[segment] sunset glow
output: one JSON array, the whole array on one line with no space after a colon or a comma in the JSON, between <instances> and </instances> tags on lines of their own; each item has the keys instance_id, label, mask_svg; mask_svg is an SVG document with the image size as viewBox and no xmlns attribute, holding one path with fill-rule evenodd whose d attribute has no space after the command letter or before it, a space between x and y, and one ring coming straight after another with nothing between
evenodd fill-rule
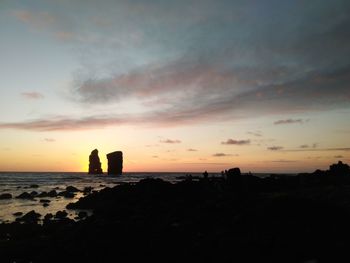
<instances>
[{"instance_id":1,"label":"sunset glow","mask_svg":"<svg viewBox=\"0 0 350 263\"><path fill-rule=\"evenodd\" d=\"M253 4L240 1L102 1L98 5L92 1L5 1L0 2L0 73L0 137L0 171L87 171L90 152L97 147L104 172L107 168L106 154L118 150L123 151L125 172L147 171L182 172L218 172L238 165L245 172L309 172L338 161L350 162L350 73L349 60L350 54L349 19L346 15L350 7L347 1L321 1L316 9L309 1L257 1Z\"/></svg>"}]
</instances>

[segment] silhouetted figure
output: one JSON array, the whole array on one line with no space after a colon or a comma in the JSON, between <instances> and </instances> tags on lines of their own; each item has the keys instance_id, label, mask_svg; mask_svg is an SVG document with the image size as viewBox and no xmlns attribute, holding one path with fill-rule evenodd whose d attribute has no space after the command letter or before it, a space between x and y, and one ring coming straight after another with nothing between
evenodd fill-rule
<instances>
[{"instance_id":1,"label":"silhouetted figure","mask_svg":"<svg viewBox=\"0 0 350 263\"><path fill-rule=\"evenodd\" d=\"M96 149L92 151L89 157L89 174L100 174L104 173L102 172L101 163L98 154L98 150Z\"/></svg>"},{"instance_id":2,"label":"silhouetted figure","mask_svg":"<svg viewBox=\"0 0 350 263\"><path fill-rule=\"evenodd\" d=\"M113 175L120 175L122 174L123 164L123 155L121 151L117 151L107 154L108 164L108 174Z\"/></svg>"},{"instance_id":3,"label":"silhouetted figure","mask_svg":"<svg viewBox=\"0 0 350 263\"><path fill-rule=\"evenodd\" d=\"M334 164L330 166L330 170L329 170L331 174L337 176L350 175L350 169L349 165L341 163L343 162L341 161L340 161L336 164Z\"/></svg>"},{"instance_id":4,"label":"silhouetted figure","mask_svg":"<svg viewBox=\"0 0 350 263\"><path fill-rule=\"evenodd\" d=\"M207 179L208 177L208 172L206 170L203 174L204 178Z\"/></svg>"}]
</instances>

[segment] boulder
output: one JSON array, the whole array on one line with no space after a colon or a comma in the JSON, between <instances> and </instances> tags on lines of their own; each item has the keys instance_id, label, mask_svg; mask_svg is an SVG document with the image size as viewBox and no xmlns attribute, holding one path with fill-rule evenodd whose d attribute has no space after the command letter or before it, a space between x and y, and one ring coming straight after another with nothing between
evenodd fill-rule
<instances>
[{"instance_id":1,"label":"boulder","mask_svg":"<svg viewBox=\"0 0 350 263\"><path fill-rule=\"evenodd\" d=\"M65 191L61 191L63 192L59 192L58 195L58 196L62 196L66 198L74 198L75 194L71 192Z\"/></svg>"},{"instance_id":2,"label":"boulder","mask_svg":"<svg viewBox=\"0 0 350 263\"><path fill-rule=\"evenodd\" d=\"M60 219L66 218L68 214L65 210L61 211L57 211L55 215L55 218Z\"/></svg>"},{"instance_id":3,"label":"boulder","mask_svg":"<svg viewBox=\"0 0 350 263\"><path fill-rule=\"evenodd\" d=\"M24 214L21 212L16 212L12 214L17 217L19 216L22 216Z\"/></svg>"},{"instance_id":4,"label":"boulder","mask_svg":"<svg viewBox=\"0 0 350 263\"><path fill-rule=\"evenodd\" d=\"M13 196L9 193L5 193L0 195L0 200L3 199L11 199L12 197Z\"/></svg>"},{"instance_id":5,"label":"boulder","mask_svg":"<svg viewBox=\"0 0 350 263\"><path fill-rule=\"evenodd\" d=\"M54 190L52 190L48 192L47 195L49 197L56 197L57 196L57 192Z\"/></svg>"},{"instance_id":6,"label":"boulder","mask_svg":"<svg viewBox=\"0 0 350 263\"><path fill-rule=\"evenodd\" d=\"M66 189L66 191L72 193L76 192L80 192L80 190L73 186L67 186Z\"/></svg>"},{"instance_id":7,"label":"boulder","mask_svg":"<svg viewBox=\"0 0 350 263\"><path fill-rule=\"evenodd\" d=\"M113 175L120 175L122 174L123 164L123 155L121 151L117 151L107 154L108 164L108 174Z\"/></svg>"},{"instance_id":8,"label":"boulder","mask_svg":"<svg viewBox=\"0 0 350 263\"><path fill-rule=\"evenodd\" d=\"M87 212L83 211L80 211L78 214L78 218L81 219L87 217Z\"/></svg>"},{"instance_id":9,"label":"boulder","mask_svg":"<svg viewBox=\"0 0 350 263\"><path fill-rule=\"evenodd\" d=\"M104 173L102 172L101 163L98 154L98 150L96 149L92 151L89 157L89 169L88 173L91 174L100 174Z\"/></svg>"},{"instance_id":10,"label":"boulder","mask_svg":"<svg viewBox=\"0 0 350 263\"><path fill-rule=\"evenodd\" d=\"M30 193L26 192L24 192L15 198L20 199L33 199L33 197Z\"/></svg>"},{"instance_id":11,"label":"boulder","mask_svg":"<svg viewBox=\"0 0 350 263\"><path fill-rule=\"evenodd\" d=\"M17 218L16 221L22 221L28 223L36 223L39 219L42 216L38 213L37 213L33 210L27 213L23 216L21 218Z\"/></svg>"}]
</instances>

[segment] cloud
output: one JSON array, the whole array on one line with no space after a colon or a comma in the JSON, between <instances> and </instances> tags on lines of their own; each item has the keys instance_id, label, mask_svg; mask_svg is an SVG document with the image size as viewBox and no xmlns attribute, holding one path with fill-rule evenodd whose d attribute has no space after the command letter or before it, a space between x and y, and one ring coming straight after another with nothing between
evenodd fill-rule
<instances>
[{"instance_id":1,"label":"cloud","mask_svg":"<svg viewBox=\"0 0 350 263\"><path fill-rule=\"evenodd\" d=\"M232 156L232 154L218 153L216 153L211 156L216 157L221 157Z\"/></svg>"},{"instance_id":2,"label":"cloud","mask_svg":"<svg viewBox=\"0 0 350 263\"><path fill-rule=\"evenodd\" d=\"M254 136L257 137L261 137L262 135L261 131L249 131L246 133Z\"/></svg>"},{"instance_id":3,"label":"cloud","mask_svg":"<svg viewBox=\"0 0 350 263\"><path fill-rule=\"evenodd\" d=\"M22 91L21 96L28 99L40 99L44 98L44 95L38 92L23 92Z\"/></svg>"},{"instance_id":4,"label":"cloud","mask_svg":"<svg viewBox=\"0 0 350 263\"><path fill-rule=\"evenodd\" d=\"M285 147L279 146L270 146L272 147L268 147L267 149L273 151L279 151L283 149Z\"/></svg>"},{"instance_id":5,"label":"cloud","mask_svg":"<svg viewBox=\"0 0 350 263\"><path fill-rule=\"evenodd\" d=\"M342 148L310 148L294 149L285 149L284 152L314 152L331 151L350 151L350 147L344 147Z\"/></svg>"},{"instance_id":6,"label":"cloud","mask_svg":"<svg viewBox=\"0 0 350 263\"><path fill-rule=\"evenodd\" d=\"M161 143L173 144L177 144L182 142L179 140L166 139L164 140L160 140Z\"/></svg>"},{"instance_id":7,"label":"cloud","mask_svg":"<svg viewBox=\"0 0 350 263\"><path fill-rule=\"evenodd\" d=\"M55 142L56 140L52 138L45 138L44 141L49 142Z\"/></svg>"},{"instance_id":8,"label":"cloud","mask_svg":"<svg viewBox=\"0 0 350 263\"><path fill-rule=\"evenodd\" d=\"M275 125L286 124L292 124L296 123L303 124L304 122L304 120L302 119L285 119L283 120L279 120L274 122Z\"/></svg>"},{"instance_id":9,"label":"cloud","mask_svg":"<svg viewBox=\"0 0 350 263\"><path fill-rule=\"evenodd\" d=\"M317 143L313 143L312 145L304 144L299 146L299 148L304 149L313 148L317 148Z\"/></svg>"},{"instance_id":10,"label":"cloud","mask_svg":"<svg viewBox=\"0 0 350 263\"><path fill-rule=\"evenodd\" d=\"M250 144L251 141L249 140L241 140L227 139L227 141L221 142L221 144L226 145L246 145Z\"/></svg>"},{"instance_id":11,"label":"cloud","mask_svg":"<svg viewBox=\"0 0 350 263\"><path fill-rule=\"evenodd\" d=\"M29 10L17 10L13 12L13 16L15 17L22 22L29 24L32 26L37 27L46 27L54 23L56 21L55 20L54 16L53 16L47 12L33 12Z\"/></svg>"},{"instance_id":12,"label":"cloud","mask_svg":"<svg viewBox=\"0 0 350 263\"><path fill-rule=\"evenodd\" d=\"M338 158L341 159L345 157L342 155L338 155L334 156L334 158Z\"/></svg>"},{"instance_id":13,"label":"cloud","mask_svg":"<svg viewBox=\"0 0 350 263\"><path fill-rule=\"evenodd\" d=\"M134 108L128 112L128 119L113 112L108 115L86 115L76 118L69 116L20 121L15 123L1 123L0 127L41 131L90 129L116 125L145 125L164 126L193 125L200 123L228 121L265 116L296 114L346 108L350 108L350 66L348 60L350 56L350 21L349 16L350 4L338 1L318 3L318 8L282 1L261 9L259 3L252 4L238 1L223 1L218 4L214 1L206 1L196 8L183 8L188 5L183 1L176 1L169 10L168 3L114 1L101 5L99 13L92 2L81 4L66 2L59 8L51 4L40 6L34 11L20 10L13 13L14 17L27 24L51 31L53 36L69 41L83 58L77 55L82 67L77 70L83 74L76 74L69 95L75 102L91 105L118 104L122 102L130 102L143 110L135 114ZM280 124L302 123L303 119L282 119Z\"/></svg>"},{"instance_id":14,"label":"cloud","mask_svg":"<svg viewBox=\"0 0 350 263\"><path fill-rule=\"evenodd\" d=\"M199 150L197 150L192 148L190 148L188 149L186 150L190 152L195 152Z\"/></svg>"}]
</instances>

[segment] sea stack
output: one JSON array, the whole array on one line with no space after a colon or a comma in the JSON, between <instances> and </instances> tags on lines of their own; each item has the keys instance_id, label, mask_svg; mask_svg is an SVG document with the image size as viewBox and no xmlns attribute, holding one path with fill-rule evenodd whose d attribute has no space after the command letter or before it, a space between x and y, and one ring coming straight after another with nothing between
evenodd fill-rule
<instances>
[{"instance_id":1,"label":"sea stack","mask_svg":"<svg viewBox=\"0 0 350 263\"><path fill-rule=\"evenodd\" d=\"M98 150L96 149L92 151L89 157L89 174L100 174L104 173L102 172L101 163L98 154Z\"/></svg>"},{"instance_id":2,"label":"sea stack","mask_svg":"<svg viewBox=\"0 0 350 263\"><path fill-rule=\"evenodd\" d=\"M122 174L123 164L123 155L121 151L117 151L107 154L108 164L108 174L113 175L120 175Z\"/></svg>"}]
</instances>

